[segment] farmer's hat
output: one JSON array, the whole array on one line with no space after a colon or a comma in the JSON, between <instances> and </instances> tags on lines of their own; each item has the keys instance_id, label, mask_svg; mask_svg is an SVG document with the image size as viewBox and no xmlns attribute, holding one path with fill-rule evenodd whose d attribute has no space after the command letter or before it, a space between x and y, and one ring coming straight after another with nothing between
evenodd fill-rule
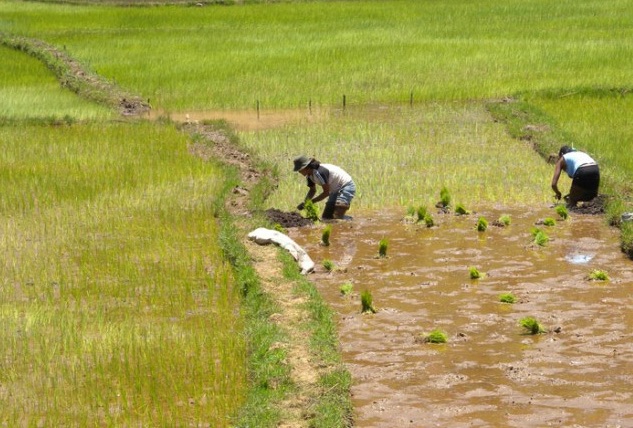
<instances>
[{"instance_id":1,"label":"farmer's hat","mask_svg":"<svg viewBox=\"0 0 633 428\"><path fill-rule=\"evenodd\" d=\"M311 160L309 157L302 155L303 156L299 156L294 159L294 167L293 172L297 172L306 167L310 164Z\"/></svg>"}]
</instances>

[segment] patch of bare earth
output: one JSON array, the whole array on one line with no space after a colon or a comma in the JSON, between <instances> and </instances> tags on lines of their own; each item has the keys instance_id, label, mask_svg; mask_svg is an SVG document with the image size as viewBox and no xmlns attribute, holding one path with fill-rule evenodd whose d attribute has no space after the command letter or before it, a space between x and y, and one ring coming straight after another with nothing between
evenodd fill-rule
<instances>
[{"instance_id":1,"label":"patch of bare earth","mask_svg":"<svg viewBox=\"0 0 633 428\"><path fill-rule=\"evenodd\" d=\"M279 404L283 418L278 427L296 428L309 426L311 404L318 395L318 380L324 368L313 360L309 347L309 337L302 326L309 318L309 314L305 306L306 298L294 292L292 283L283 277L283 267L277 256L278 247L274 246L261 246L247 239L249 222L239 220L251 217L248 207L250 192L261 177L261 173L253 165L250 156L237 149L221 131L201 124L185 124L184 128L187 132L201 136L213 144L194 143L190 147L191 153L204 159L216 159L238 168L240 175L240 185L234 188L226 206L230 213L234 215L243 237L243 243L251 256L254 268L259 276L263 290L277 302L280 311L270 316L270 321L276 324L287 333L288 339L286 343L274 343L273 348L283 348L287 353L287 363L290 368L292 381L297 386L297 392Z\"/></svg>"}]
</instances>

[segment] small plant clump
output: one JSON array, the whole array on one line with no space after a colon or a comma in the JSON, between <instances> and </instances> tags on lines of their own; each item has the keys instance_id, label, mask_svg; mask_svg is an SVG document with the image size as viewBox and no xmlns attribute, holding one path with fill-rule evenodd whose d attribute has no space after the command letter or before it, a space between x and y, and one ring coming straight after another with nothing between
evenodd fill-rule
<instances>
[{"instance_id":1,"label":"small plant clump","mask_svg":"<svg viewBox=\"0 0 633 428\"><path fill-rule=\"evenodd\" d=\"M501 224L505 226L509 226L511 223L511 218L509 215L505 214L501 216L500 216L498 220L499 224Z\"/></svg>"},{"instance_id":2,"label":"small plant clump","mask_svg":"<svg viewBox=\"0 0 633 428\"><path fill-rule=\"evenodd\" d=\"M458 203L455 208L455 213L458 215L466 215L470 214L470 211L469 211L465 208L463 204L459 203Z\"/></svg>"},{"instance_id":3,"label":"small plant clump","mask_svg":"<svg viewBox=\"0 0 633 428\"><path fill-rule=\"evenodd\" d=\"M351 294L351 293L353 289L353 285L351 282L347 282L340 286L340 291L343 296L347 296L347 295Z\"/></svg>"},{"instance_id":4,"label":"small plant clump","mask_svg":"<svg viewBox=\"0 0 633 428\"><path fill-rule=\"evenodd\" d=\"M562 204L558 205L555 208L556 213L564 220L568 219L569 215L568 211L566 206Z\"/></svg>"},{"instance_id":5,"label":"small plant clump","mask_svg":"<svg viewBox=\"0 0 633 428\"><path fill-rule=\"evenodd\" d=\"M446 187L443 187L440 191L440 200L439 204L442 207L446 208L450 207L452 199L450 193Z\"/></svg>"},{"instance_id":6,"label":"small plant clump","mask_svg":"<svg viewBox=\"0 0 633 428\"><path fill-rule=\"evenodd\" d=\"M537 320L533 317L524 317L519 321L519 325L527 330L529 334L535 335L538 334L545 333L546 331Z\"/></svg>"},{"instance_id":7,"label":"small plant clump","mask_svg":"<svg viewBox=\"0 0 633 428\"><path fill-rule=\"evenodd\" d=\"M388 244L388 240L385 238L384 238L380 240L379 245L379 257L382 258L386 258L387 256Z\"/></svg>"},{"instance_id":8,"label":"small plant clump","mask_svg":"<svg viewBox=\"0 0 633 428\"><path fill-rule=\"evenodd\" d=\"M331 260L327 259L324 259L322 263L324 268L329 272L333 271L335 267L335 265Z\"/></svg>"},{"instance_id":9,"label":"small plant clump","mask_svg":"<svg viewBox=\"0 0 633 428\"><path fill-rule=\"evenodd\" d=\"M423 218L425 224L427 228L430 228L434 226L434 220L432 216L428 213Z\"/></svg>"},{"instance_id":10,"label":"small plant clump","mask_svg":"<svg viewBox=\"0 0 633 428\"><path fill-rule=\"evenodd\" d=\"M470 278L473 279L479 279L483 277L483 275L475 266L469 268Z\"/></svg>"},{"instance_id":11,"label":"small plant clump","mask_svg":"<svg viewBox=\"0 0 633 428\"><path fill-rule=\"evenodd\" d=\"M273 230L286 234L287 232L285 228L279 223L274 223L273 226Z\"/></svg>"},{"instance_id":12,"label":"small plant clump","mask_svg":"<svg viewBox=\"0 0 633 428\"><path fill-rule=\"evenodd\" d=\"M331 231L332 230L331 225L327 225L324 229L322 233L322 238L321 236L322 243L324 246L328 246L330 245L330 241Z\"/></svg>"},{"instance_id":13,"label":"small plant clump","mask_svg":"<svg viewBox=\"0 0 633 428\"><path fill-rule=\"evenodd\" d=\"M316 222L319 219L318 210L316 205L312 200L308 199L304 204L305 216L309 219Z\"/></svg>"},{"instance_id":14,"label":"small plant clump","mask_svg":"<svg viewBox=\"0 0 633 428\"><path fill-rule=\"evenodd\" d=\"M513 304L517 301L516 300L515 296L511 293L504 293L500 295L499 296L499 301L503 303Z\"/></svg>"},{"instance_id":15,"label":"small plant clump","mask_svg":"<svg viewBox=\"0 0 633 428\"><path fill-rule=\"evenodd\" d=\"M555 226L556 222L554 218L548 217L543 220L543 224L546 226Z\"/></svg>"},{"instance_id":16,"label":"small plant clump","mask_svg":"<svg viewBox=\"0 0 633 428\"><path fill-rule=\"evenodd\" d=\"M427 343L435 343L433 344L447 343L448 339L447 334L442 331L438 329L432 331L424 338L424 342Z\"/></svg>"},{"instance_id":17,"label":"small plant clump","mask_svg":"<svg viewBox=\"0 0 633 428\"><path fill-rule=\"evenodd\" d=\"M483 217L479 217L476 228L480 232L484 232L487 230L488 226L488 221Z\"/></svg>"},{"instance_id":18,"label":"small plant clump","mask_svg":"<svg viewBox=\"0 0 633 428\"><path fill-rule=\"evenodd\" d=\"M419 206L416 211L417 217L417 222L422 222L427 214L427 208L424 206Z\"/></svg>"},{"instance_id":19,"label":"small plant clump","mask_svg":"<svg viewBox=\"0 0 633 428\"><path fill-rule=\"evenodd\" d=\"M539 246L544 246L548 243L550 238L549 237L545 232L538 228L533 228L531 232L533 237L534 243Z\"/></svg>"},{"instance_id":20,"label":"small plant clump","mask_svg":"<svg viewBox=\"0 0 633 428\"><path fill-rule=\"evenodd\" d=\"M589 280L596 281L609 281L610 279L608 275L605 271L597 269L594 269L589 273L588 278Z\"/></svg>"},{"instance_id":21,"label":"small plant clump","mask_svg":"<svg viewBox=\"0 0 633 428\"><path fill-rule=\"evenodd\" d=\"M373 297L370 291L366 290L361 293L361 313L376 313L376 311L373 305Z\"/></svg>"}]
</instances>

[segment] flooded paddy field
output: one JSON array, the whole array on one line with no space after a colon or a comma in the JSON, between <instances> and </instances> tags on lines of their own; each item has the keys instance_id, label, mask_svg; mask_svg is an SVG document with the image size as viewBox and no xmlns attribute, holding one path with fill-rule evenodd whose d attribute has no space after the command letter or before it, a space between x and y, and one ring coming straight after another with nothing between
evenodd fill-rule
<instances>
[{"instance_id":1,"label":"flooded paddy field","mask_svg":"<svg viewBox=\"0 0 633 428\"><path fill-rule=\"evenodd\" d=\"M619 251L618 231L606 226L600 216L574 215L562 222L550 208L537 210L489 211L463 216L433 213L436 227L404 221L401 215L353 213L353 220L333 223L329 247L320 243L324 225L288 229L289 236L305 249L318 266L310 278L336 313L343 358L353 377L352 397L355 410L355 427L528 427L561 426L605 427L633 426L633 263ZM482 215L491 223L503 214L510 214L511 224L506 227L489 226L485 232L476 231L477 219ZM532 336L518 324L527 315L536 318L548 332ZM449 341L444 344L425 343L418 339L436 328L446 332ZM376 314L362 314L359 294L367 289L372 293ZM545 247L534 244L531 230L537 226L551 238ZM590 281L588 275L594 268L607 272L609 281ZM379 240L388 239L387 258L378 257ZM499 294L511 293L517 298L514 304L500 303ZM353 283L352 295L343 296L339 287L347 282ZM551 227L534 224L549 216L558 219ZM470 279L469 267L476 267L484 276L479 279ZM334 262L335 270L329 273L321 264L325 259Z\"/></svg>"}]
</instances>

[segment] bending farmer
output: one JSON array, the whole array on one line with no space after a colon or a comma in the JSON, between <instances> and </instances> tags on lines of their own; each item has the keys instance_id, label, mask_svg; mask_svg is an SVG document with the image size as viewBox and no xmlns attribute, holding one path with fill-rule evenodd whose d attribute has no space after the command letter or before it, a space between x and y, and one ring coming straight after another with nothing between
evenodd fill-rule
<instances>
[{"instance_id":1,"label":"bending farmer","mask_svg":"<svg viewBox=\"0 0 633 428\"><path fill-rule=\"evenodd\" d=\"M298 172L307 178L307 184L309 188L304 201L296 207L300 210L304 209L306 201L311 200L316 203L327 198L324 210L322 214L322 219L342 219L350 206L351 202L355 195L356 189L355 184L349 174L340 167L330 164L321 164L318 160L304 156L299 156L294 159L294 167L293 171ZM322 187L322 192L315 197L317 184Z\"/></svg>"},{"instance_id":2,"label":"bending farmer","mask_svg":"<svg viewBox=\"0 0 633 428\"><path fill-rule=\"evenodd\" d=\"M559 151L558 159L555 165L555 169L552 181L551 186L555 194L556 199L560 200L561 194L558 188L558 182L561 172L565 171L572 180L569 195L565 197L569 206L574 208L579 201L589 201L596 197L598 193L600 178L600 174L598 164L592 157L585 153L574 149L568 146L562 146Z\"/></svg>"}]
</instances>

